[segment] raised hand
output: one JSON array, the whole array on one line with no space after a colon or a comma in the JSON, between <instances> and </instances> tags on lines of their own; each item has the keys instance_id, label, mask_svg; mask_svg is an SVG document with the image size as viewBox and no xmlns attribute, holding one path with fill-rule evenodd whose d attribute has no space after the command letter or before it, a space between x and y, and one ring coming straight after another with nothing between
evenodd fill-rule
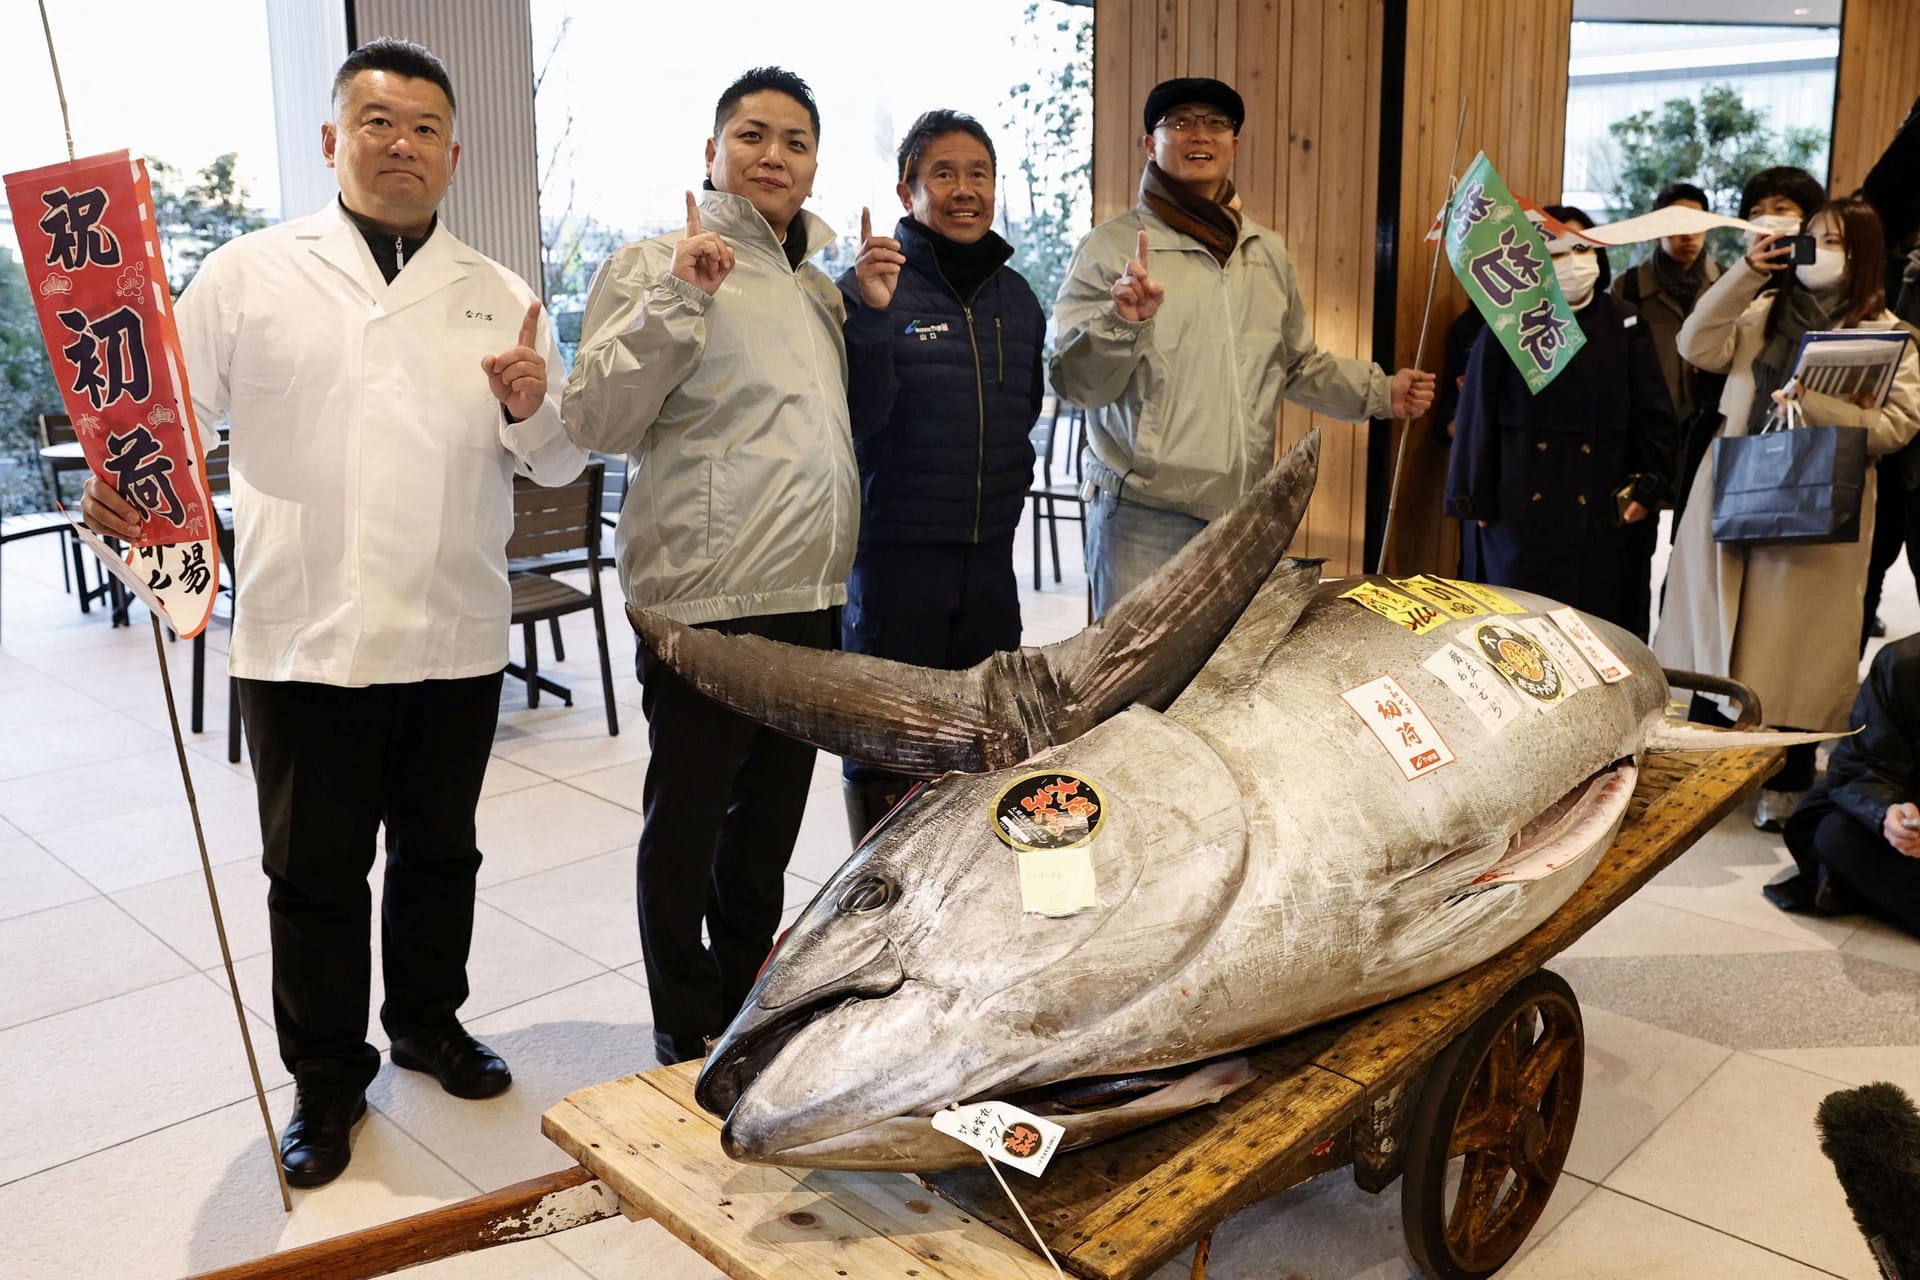
<instances>
[{"instance_id":1,"label":"raised hand","mask_svg":"<svg viewBox=\"0 0 1920 1280\"><path fill-rule=\"evenodd\" d=\"M708 294L714 294L733 268L735 260L733 251L719 235L702 231L697 203L691 191L686 193L687 217L686 236L675 247L671 269L672 274Z\"/></svg>"},{"instance_id":2,"label":"raised hand","mask_svg":"<svg viewBox=\"0 0 1920 1280\"><path fill-rule=\"evenodd\" d=\"M1164 288L1150 280L1147 260L1149 249L1147 233L1143 229L1138 236L1137 252L1111 290L1118 314L1125 320L1138 323L1151 319L1157 312L1164 298Z\"/></svg>"},{"instance_id":3,"label":"raised hand","mask_svg":"<svg viewBox=\"0 0 1920 1280\"><path fill-rule=\"evenodd\" d=\"M540 302L536 300L530 304L524 317L515 346L499 354L482 358L482 367L489 377L489 389L514 420L525 420L538 411L547 394L547 378L545 360L534 347L541 308Z\"/></svg>"},{"instance_id":4,"label":"raised hand","mask_svg":"<svg viewBox=\"0 0 1920 1280\"><path fill-rule=\"evenodd\" d=\"M1438 378L1433 373L1411 368L1397 371L1391 381L1390 408L1394 418L1413 418L1423 413L1434 404Z\"/></svg>"},{"instance_id":5,"label":"raised hand","mask_svg":"<svg viewBox=\"0 0 1920 1280\"><path fill-rule=\"evenodd\" d=\"M1766 233L1758 236L1744 255L1747 263L1754 270L1766 273L1777 273L1791 268L1792 246L1786 242L1792 233Z\"/></svg>"},{"instance_id":6,"label":"raised hand","mask_svg":"<svg viewBox=\"0 0 1920 1280\"><path fill-rule=\"evenodd\" d=\"M897 239L873 235L870 211L863 206L860 227L861 246L855 265L855 273L864 305L877 310L885 310L889 308L896 290L901 270L906 260Z\"/></svg>"}]
</instances>

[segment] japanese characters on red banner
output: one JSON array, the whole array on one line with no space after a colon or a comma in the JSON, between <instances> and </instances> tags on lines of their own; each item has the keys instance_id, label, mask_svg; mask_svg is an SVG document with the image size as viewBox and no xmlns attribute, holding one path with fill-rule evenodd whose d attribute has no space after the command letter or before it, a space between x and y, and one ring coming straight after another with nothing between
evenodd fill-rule
<instances>
[{"instance_id":1,"label":"japanese characters on red banner","mask_svg":"<svg viewBox=\"0 0 1920 1280\"><path fill-rule=\"evenodd\" d=\"M144 164L121 151L6 176L5 183L25 270L62 398L92 473L111 485L146 517L142 537L126 561L164 606L168 622L183 635L196 635L209 614L218 581L212 508L165 276Z\"/></svg>"}]
</instances>

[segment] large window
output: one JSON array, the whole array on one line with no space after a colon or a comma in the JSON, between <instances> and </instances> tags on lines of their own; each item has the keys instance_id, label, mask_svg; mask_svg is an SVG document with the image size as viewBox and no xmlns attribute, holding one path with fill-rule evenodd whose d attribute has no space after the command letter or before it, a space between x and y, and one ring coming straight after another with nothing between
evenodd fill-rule
<instances>
[{"instance_id":1,"label":"large window","mask_svg":"<svg viewBox=\"0 0 1920 1280\"><path fill-rule=\"evenodd\" d=\"M182 288L211 246L280 216L274 108L265 5L256 0L208 0L157 19L155 7L144 0L89 0L84 4L48 5L78 156L127 149L149 161L170 281ZM8 510L37 509L48 503L37 453L36 414L59 410L60 395L47 369L44 347L26 293L11 216L0 202L0 424L0 460L15 462L0 479L0 501ZM36 13L30 4L9 7L10 58L0 82L0 172L10 173L57 163L68 158L60 105Z\"/></svg>"},{"instance_id":2,"label":"large window","mask_svg":"<svg viewBox=\"0 0 1920 1280\"><path fill-rule=\"evenodd\" d=\"M1750 173L1773 164L1795 164L1826 181L1839 43L1838 27L1797 24L1765 26L1699 22L1576 21L1572 27L1564 199L1603 218L1644 211L1661 185L1687 180L1709 192L1721 212L1735 214L1739 188ZM1675 13L1729 11L1731 6L1695 3L1674 5Z\"/></svg>"},{"instance_id":3,"label":"large window","mask_svg":"<svg viewBox=\"0 0 1920 1280\"><path fill-rule=\"evenodd\" d=\"M977 116L993 135L999 160L997 230L1022 250L1015 262L1047 303L1074 241L1091 225L1088 157L1091 152L1091 8L1049 0L975 0L964 6L910 6L863 0L833 7L831 21L781 0L715 0L689 19L667 20L658 8L619 0L532 0L545 292L561 323L580 306L594 269L620 243L684 226L684 191L699 189L715 99L738 74L754 65L775 64L800 74L814 88L822 120L819 172L809 207L842 236L820 259L833 275L853 263L862 206L871 208L876 228L888 228L900 213L894 155L901 135L921 111L941 106Z\"/></svg>"}]
</instances>

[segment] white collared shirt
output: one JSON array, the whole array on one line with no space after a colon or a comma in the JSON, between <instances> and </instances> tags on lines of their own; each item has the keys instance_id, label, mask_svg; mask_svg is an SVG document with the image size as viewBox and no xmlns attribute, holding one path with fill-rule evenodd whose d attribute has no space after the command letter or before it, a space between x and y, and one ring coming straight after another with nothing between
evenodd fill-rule
<instances>
[{"instance_id":1,"label":"white collared shirt","mask_svg":"<svg viewBox=\"0 0 1920 1280\"><path fill-rule=\"evenodd\" d=\"M533 294L519 278L438 228L389 285L358 230L336 203L317 214L242 237L211 253L176 308L186 370L204 447L215 447L215 426L229 418L237 593L229 671L244 678L352 686L468 677L498 670L506 663L510 605L505 548L512 526L512 477L516 469L541 484L562 484L580 474L586 455L566 438L560 422L561 364L548 317L542 316L535 346L546 359L550 391L539 412L509 425L480 362L513 346Z\"/></svg>"}]
</instances>

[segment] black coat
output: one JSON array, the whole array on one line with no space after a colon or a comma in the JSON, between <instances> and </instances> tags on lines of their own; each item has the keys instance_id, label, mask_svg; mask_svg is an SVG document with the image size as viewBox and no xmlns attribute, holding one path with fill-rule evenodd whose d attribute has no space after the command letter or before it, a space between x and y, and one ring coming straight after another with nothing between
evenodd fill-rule
<instances>
[{"instance_id":1,"label":"black coat","mask_svg":"<svg viewBox=\"0 0 1920 1280\"><path fill-rule=\"evenodd\" d=\"M1809 836L1821 817L1838 809L1871 831L1880 832L1886 811L1893 804L1920 800L1920 636L1911 636L1887 644L1875 656L1850 713L1849 728L1858 732L1835 740L1827 771L1795 811L1787 833Z\"/></svg>"},{"instance_id":2,"label":"black coat","mask_svg":"<svg viewBox=\"0 0 1920 1280\"><path fill-rule=\"evenodd\" d=\"M853 270L838 281L847 303L846 335L850 415L862 489L861 543L978 543L1012 536L1033 478L1034 451L1029 434L1038 416L1043 390L1045 316L1024 278L1004 265L963 301L942 277L929 240L903 219L894 230L906 259L890 309L880 311L864 306Z\"/></svg>"},{"instance_id":3,"label":"black coat","mask_svg":"<svg viewBox=\"0 0 1920 1280\"><path fill-rule=\"evenodd\" d=\"M1475 340L1462 389L1446 488L1446 514L1462 519L1462 572L1471 579L1539 592L1616 623L1644 638L1650 626L1650 562L1657 530L1653 515L1634 525L1619 524L1616 494L1624 488L1651 513L1670 489L1676 428L1672 406L1647 327L1631 305L1600 292L1576 314L1587 343L1555 380L1534 396L1490 330Z\"/></svg>"}]
</instances>

